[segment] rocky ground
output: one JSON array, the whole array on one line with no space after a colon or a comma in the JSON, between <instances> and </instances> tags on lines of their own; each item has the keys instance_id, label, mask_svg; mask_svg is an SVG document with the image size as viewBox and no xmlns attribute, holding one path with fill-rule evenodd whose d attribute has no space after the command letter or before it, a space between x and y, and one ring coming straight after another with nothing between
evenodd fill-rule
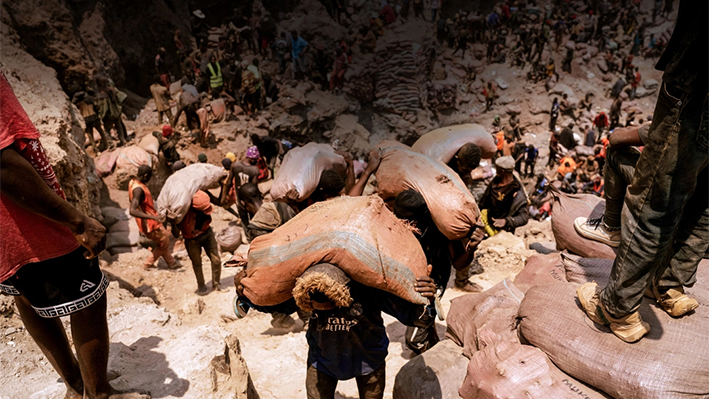
<instances>
[{"instance_id":1,"label":"rocky ground","mask_svg":"<svg viewBox=\"0 0 709 399\"><path fill-rule=\"evenodd\" d=\"M255 117L239 116L211 125L213 136L207 149L195 144L183 127L177 128L183 136L178 149L182 158L194 163L199 153L206 153L210 163L218 164L227 151L241 157L250 143L249 134L256 133L304 142L311 141L333 143L361 158L381 140L396 139L411 144L420 135L438 127L462 123L479 123L488 128L498 113L506 125L509 115L519 115L526 142L541 150L536 172L555 173L544 168L548 154L548 114L552 98L566 92L574 104L588 92L595 93L594 112L610 109L611 101L605 94L619 76L606 74L596 48L578 45L571 75L560 71L561 79L549 90L524 80L527 70L505 64L488 65L481 59L485 49L473 44L465 58L452 55L452 49L442 46L427 78L412 84L421 72L416 69L404 84L397 80L396 66L411 64L412 41L428 49L435 34L431 25L415 20L393 26L379 42L376 52L363 57L352 67L343 93L324 92L310 82L296 82L278 77L281 98ZM253 311L238 321L232 310L234 268L223 268L221 284L229 290L198 297L193 271L180 240L174 243L174 252L183 267L169 271L161 261L160 268L146 271L140 266L148 250L131 247L127 252L102 255L101 266L112 282L108 293L111 342L109 374L113 387L148 392L155 398L254 398L254 390L262 398L303 398L307 351L302 322L287 330L272 328L269 315ZM96 175L92 150L84 148L81 118L63 90L76 78L95 72L94 60L103 59L120 88L146 83L135 71L151 61L154 48L145 48L145 43L157 43L156 32L141 32L126 25L127 36L122 38L113 25L106 29L103 15L122 13L113 6L91 0L82 6L55 1L5 1L0 26L0 66L29 115L42 134L42 141L72 204L103 221L102 207L127 208L126 175L118 172L102 179ZM63 383L26 332L9 296L0 296L0 369L0 398L56 399L63 397ZM525 259L537 250L554 250L550 221L532 221L514 235L500 234L482 243L475 256L483 271L470 279L487 289L522 270ZM282 28L304 27L320 34L327 42L337 40L347 32L329 18L320 2L304 1L282 21ZM389 344L386 397L390 399L396 373L413 355L403 344L404 326L385 315ZM125 122L137 141L160 128L153 102L129 92L132 105ZM656 97L652 82L660 81L660 73L652 69L655 60L635 57L644 81L637 100L624 102L624 114L634 109L641 118L651 114ZM173 28L184 28L189 2L156 2L156 13L167 21L160 29L160 37L170 35ZM490 80L496 83L499 94L491 111L485 111L482 85ZM212 225L216 231L238 224L234 216L217 207ZM339 384L337 398L357 398L355 381ZM157 198L168 171L159 167L149 188ZM376 97L364 101L362 94L374 73L381 84L371 87ZM449 287L442 301L445 310L461 292ZM671 28L673 22L665 22L647 30L659 35ZM265 59L262 70L273 73L276 64ZM562 52L545 53L543 57L552 56L560 66ZM577 124L590 124L591 114L581 116ZM392 51L403 55L394 61L388 58ZM442 337L446 322L436 322ZM365 17L368 3L358 2ZM236 253L246 253L249 245L242 245ZM55 23L44 24L51 14ZM561 116L558 125L569 123ZM221 254L224 262L232 255Z\"/></svg>"}]
</instances>

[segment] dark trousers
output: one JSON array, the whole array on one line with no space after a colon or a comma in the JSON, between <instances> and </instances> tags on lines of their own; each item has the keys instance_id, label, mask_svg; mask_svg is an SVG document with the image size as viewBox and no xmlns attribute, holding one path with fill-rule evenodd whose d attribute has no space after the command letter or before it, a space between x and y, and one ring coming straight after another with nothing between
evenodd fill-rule
<instances>
[{"instance_id":1,"label":"dark trousers","mask_svg":"<svg viewBox=\"0 0 709 399\"><path fill-rule=\"evenodd\" d=\"M635 311L640 305L645 288L652 284L662 291L674 287L693 285L696 280L697 265L709 246L709 178L706 170L709 159L709 145L707 95L703 93L692 95L677 90L664 83L658 96L648 140L638 161L631 184L628 188L621 216L622 233L621 240L608 285L601 293L601 302L613 317L622 317Z\"/></svg>"},{"instance_id":2,"label":"dark trousers","mask_svg":"<svg viewBox=\"0 0 709 399\"><path fill-rule=\"evenodd\" d=\"M106 132L101 126L101 121L95 115L94 118L85 119L86 126L85 131L89 138L90 142L95 151L97 149L94 141L93 134L93 130L96 129L99 133L101 137L101 142L98 148L99 151L104 151L111 145L111 141Z\"/></svg>"},{"instance_id":3,"label":"dark trousers","mask_svg":"<svg viewBox=\"0 0 709 399\"><path fill-rule=\"evenodd\" d=\"M621 228L621 213L628 185L632 182L633 177L636 165L640 156L640 152L633 148L615 150L609 147L604 168L604 178L605 206L604 223L611 228Z\"/></svg>"},{"instance_id":4,"label":"dark trousers","mask_svg":"<svg viewBox=\"0 0 709 399\"><path fill-rule=\"evenodd\" d=\"M106 130L106 133L110 135L110 131L113 127L117 130L117 134L119 141L121 145L125 144L127 139L126 134L125 127L121 120L115 118L109 117L105 117L103 120L104 129Z\"/></svg>"},{"instance_id":5,"label":"dark trousers","mask_svg":"<svg viewBox=\"0 0 709 399\"><path fill-rule=\"evenodd\" d=\"M535 162L526 162L525 160L525 173L524 171L525 176L533 176L534 174Z\"/></svg>"},{"instance_id":6,"label":"dark trousers","mask_svg":"<svg viewBox=\"0 0 709 399\"><path fill-rule=\"evenodd\" d=\"M549 166L550 167L555 165L557 152L556 150L550 148L550 151L547 166Z\"/></svg>"},{"instance_id":7,"label":"dark trousers","mask_svg":"<svg viewBox=\"0 0 709 399\"><path fill-rule=\"evenodd\" d=\"M338 379L318 370L312 365L308 367L306 380L307 399L334 399ZM384 389L386 381L385 372L385 363L377 369L368 375L359 376L355 378L357 385L360 399L379 399L383 398Z\"/></svg>"},{"instance_id":8,"label":"dark trousers","mask_svg":"<svg viewBox=\"0 0 709 399\"><path fill-rule=\"evenodd\" d=\"M419 18L423 18L423 2L419 3L414 3L414 7L413 5L415 17Z\"/></svg>"},{"instance_id":9,"label":"dark trousers","mask_svg":"<svg viewBox=\"0 0 709 399\"><path fill-rule=\"evenodd\" d=\"M417 355L426 351L440 341L436 330L435 323L427 328L424 328L407 326L405 334L405 342L407 347Z\"/></svg>"},{"instance_id":10,"label":"dark trousers","mask_svg":"<svg viewBox=\"0 0 709 399\"><path fill-rule=\"evenodd\" d=\"M200 123L199 118L196 112L198 108L197 109L197 104L189 104L187 105L179 106L175 115L172 125L176 126L180 116L184 112L186 116L186 120L188 129L193 130L195 125L198 129L200 127Z\"/></svg>"},{"instance_id":11,"label":"dark trousers","mask_svg":"<svg viewBox=\"0 0 709 399\"><path fill-rule=\"evenodd\" d=\"M163 116L166 116L169 124L172 124L172 115L171 108L166 109L168 110L162 111L158 111L159 119L158 125L159 123L159 125L163 124Z\"/></svg>"},{"instance_id":12,"label":"dark trousers","mask_svg":"<svg viewBox=\"0 0 709 399\"><path fill-rule=\"evenodd\" d=\"M549 130L553 133L555 130L556 125L558 117L551 117L550 119L549 126Z\"/></svg>"},{"instance_id":13,"label":"dark trousers","mask_svg":"<svg viewBox=\"0 0 709 399\"><path fill-rule=\"evenodd\" d=\"M214 285L220 282L221 270L221 261L218 250L218 245L214 235L213 231L210 227L206 232L195 238L184 240L185 246L192 264L193 268L199 287L205 286L205 282L202 267L202 260L201 253L203 247L210 260L212 272L212 284Z\"/></svg>"}]
</instances>

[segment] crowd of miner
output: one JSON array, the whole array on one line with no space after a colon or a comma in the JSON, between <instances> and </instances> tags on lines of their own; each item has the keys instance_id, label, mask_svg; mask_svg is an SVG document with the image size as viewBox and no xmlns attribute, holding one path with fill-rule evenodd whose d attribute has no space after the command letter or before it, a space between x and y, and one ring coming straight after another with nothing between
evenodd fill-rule
<instances>
[{"instance_id":1,"label":"crowd of miner","mask_svg":"<svg viewBox=\"0 0 709 399\"><path fill-rule=\"evenodd\" d=\"M659 306L675 318L685 316L699 305L682 290L694 283L697 265L709 245L707 178L709 139L706 121L707 53L691 49L707 48L706 3L698 7L684 0L679 6L676 28L656 66L665 73L650 127L629 125L608 135L601 120L592 138L605 142L605 195L609 204L600 220L575 220L578 233L620 248L608 286L603 289L590 282L577 288L578 301L590 319L599 324L609 324L611 332L626 342L636 342L650 331L637 310L644 294L655 298ZM2 74L0 78L0 143L2 151L0 218L3 232L0 289L14 296L25 326L67 385L67 397L134 398L141 394L116 394L107 382L108 332L106 321L106 281L96 258L105 245L105 229L99 222L77 211L67 201L38 139L38 134ZM432 325L436 311L433 303L446 284L452 267L466 267L477 244L496 230L513 230L528 220L528 207L515 205L525 193L514 173L517 158L505 154L504 144L494 162L496 172L479 204L488 217L472 230L465 244L450 241L436 229L424 198L414 190L405 190L394 199L393 212L417 228L416 235L432 268L427 275L417 276L415 290L432 301L426 306L412 304L356 283L338 269L324 263L307 271L322 274L354 300L358 307L341 307L325 295L311 295L312 312L299 314L309 322L308 343L310 347L306 385L309 398L333 398L337 380L355 378L362 397L382 398L384 385L385 331L380 312L385 311L411 327L406 342L417 354L435 345L437 338ZM280 141L271 139L250 148L244 161L228 153L221 165L229 171L219 199L201 190L194 195L188 215L180 224L170 226L173 234L183 236L194 266L198 294L208 293L197 254L204 248L212 259L216 246L210 224L213 205L228 206L233 203L249 238L270 233L308 206L343 195L360 196L369 177L379 166L379 152L373 151L359 180L355 180L353 160L347 156L348 170L344 177L334 170L323 171L315 194L299 204L265 202L255 183L277 174L277 159L283 151ZM140 168L130 187L131 209L142 231L158 244L145 265L149 267L161 255L171 267L173 262L163 243L168 230L157 220L151 195L145 184L150 178L150 168ZM536 7L512 7L505 3L485 21L491 32L501 31L521 9L529 16ZM619 27L641 31L629 17L638 7L630 2L611 13L607 3L599 3L600 18L612 16ZM480 149L466 144L458 153L453 169L462 174L468 173L480 163ZM296 310L289 303L265 309L251 304L236 276L239 315L251 308L288 315ZM598 27L585 34L580 22L570 24L572 34L592 39L605 26L588 13ZM75 356L58 317L70 315ZM222 290L218 283L221 266L217 259L212 260L212 289ZM570 10L567 2L549 9L550 17L565 17ZM397 17L396 9L383 2L382 13L385 20ZM574 147L567 134L560 134L557 145ZM111 91L110 79L101 77L96 87ZM467 280L455 287L474 292L477 288ZM416 16L422 15L420 2L413 2ZM561 166L574 173L571 162L562 162ZM121 138L120 121L112 121ZM568 29L561 18L556 29ZM588 160L594 171L601 172L599 166ZM440 4L430 10L434 20ZM325 329L316 320L329 320ZM576 183L567 180L567 191ZM211 94L221 94L217 85ZM407 17L402 5L401 18Z\"/></svg>"},{"instance_id":2,"label":"crowd of miner","mask_svg":"<svg viewBox=\"0 0 709 399\"><path fill-rule=\"evenodd\" d=\"M673 8L674 0L656 1L650 13L641 12L639 3L602 1L538 3L534 1L501 2L487 15L467 10L443 10L439 0L430 1L425 10L423 0L384 1L378 6L350 5L347 1L327 0L325 6L335 23L341 25L346 33L333 41L326 40L323 32L303 32L282 29L279 23L283 15L273 15L258 2L246 13L236 9L231 16L205 15L200 9L192 12L189 32L175 31L174 36L158 44L153 70L144 72L155 76L150 89L157 107L159 124L167 120L174 127L183 111L187 117L187 127L204 135L208 134L197 113L202 108L209 114L208 104L211 99L223 98L229 112L256 113L278 99L279 90L283 85L294 86L302 79L312 81L324 90L341 91L349 67L359 66L365 54L374 52L378 41L387 30L413 20L424 20L434 25L438 48L433 49L432 60L449 48L454 50L453 57L479 57L488 64L507 64L521 68L530 82L543 82L548 88L561 77L553 59L563 56L562 73L571 74L576 53L592 48L604 55L603 69L617 79L610 96L617 98L610 110L611 129L620 123L623 98L634 99L641 77L638 67L633 64L635 57L657 58L666 45L666 35L646 34L647 30L665 21ZM84 118L89 139L93 141L93 129L101 134L100 150L111 147L111 135L116 134L121 145L127 138L120 117L124 94L115 88L106 68L100 67L90 81L77 83L69 89ZM601 130L609 126L595 116L609 112L594 105L594 97L588 95L577 105L561 99L556 114L566 115L576 120L584 109L593 114L590 122L578 127L584 143L592 122L598 130L595 142L601 141ZM487 111L493 110L498 88L494 81L482 82ZM179 100L174 104L171 98L171 84L179 82ZM278 65L276 72L264 72L261 66L266 60ZM472 54L476 45L484 45L486 54ZM633 122L640 115L628 115L625 123ZM361 14L371 8L377 10L363 18ZM556 118L552 118L550 129L555 130Z\"/></svg>"},{"instance_id":3,"label":"crowd of miner","mask_svg":"<svg viewBox=\"0 0 709 399\"><path fill-rule=\"evenodd\" d=\"M615 82L606 95L612 102L608 110L602 104L606 102L589 91L576 105L565 92L551 101L549 127L551 134L547 170L537 165L540 150L526 140L521 116L515 113L506 121L495 114L489 129L495 134L499 153L515 158L515 168L526 184L534 184L531 215L539 220L550 215L549 183L558 180L561 190L570 193L583 192L603 196L605 182L603 173L608 143L608 133L619 127L638 127L650 122L652 115L641 115L635 106L623 112L623 103L634 99L642 77L633 60L658 57L666 45L666 35L647 34L648 29L663 23L673 10L673 0L655 2L649 12L643 12L637 2L554 2L544 4L533 2L501 2L487 15L465 10L444 10L453 17L444 19L440 2L414 1L412 13L410 1L382 3L364 20L354 16L362 10L346 2L325 1L328 14L348 32L333 43L326 42L320 32L285 31L277 23L283 15L273 15L257 3L245 14L237 10L223 18L205 15L200 9L192 12L189 32L176 31L172 38L166 38L155 57L154 81L150 88L158 114L158 124L169 123L172 128L156 134L169 167L178 161L176 125L184 112L187 129L205 146L209 138L209 119L215 115L209 104L216 99L224 100L228 119L235 113L256 114L278 99L281 86L296 86L299 80L309 80L326 90L341 90L349 67L359 65L364 54L375 52L378 40L387 30L416 18L434 24L438 47L432 56L454 48L453 57L464 57L477 43L486 46L483 62L519 67L531 83L544 85L548 91L560 78L560 74L571 74L577 54L597 50L603 57L604 72ZM129 138L120 117L124 94L116 89L106 71L101 69L91 80L71 88L74 100L85 119L86 131L95 153L111 147L111 135L117 135L121 145ZM495 81L481 82L487 112L499 112L495 103L499 91ZM270 74L262 71L261 65L266 59L278 65L277 72ZM101 141L97 148L93 141L94 128L100 133ZM554 59L563 56L561 72L557 71ZM218 22L212 28L206 21ZM470 51L466 57L479 56Z\"/></svg>"}]
</instances>

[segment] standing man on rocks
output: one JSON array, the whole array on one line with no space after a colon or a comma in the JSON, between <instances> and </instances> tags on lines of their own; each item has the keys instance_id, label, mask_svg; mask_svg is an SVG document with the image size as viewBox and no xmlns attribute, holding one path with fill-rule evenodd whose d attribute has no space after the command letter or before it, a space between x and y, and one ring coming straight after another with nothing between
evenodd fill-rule
<instances>
[{"instance_id":1,"label":"standing man on rocks","mask_svg":"<svg viewBox=\"0 0 709 399\"><path fill-rule=\"evenodd\" d=\"M168 123L171 123L172 114L171 110L169 89L164 86L159 75L155 75L153 83L150 87L150 90L153 97L158 115L158 124L163 124L163 116L167 116Z\"/></svg>"},{"instance_id":2,"label":"standing man on rocks","mask_svg":"<svg viewBox=\"0 0 709 399\"><path fill-rule=\"evenodd\" d=\"M199 189L193 196L191 206L186 214L178 224L172 222L172 235L177 238L181 233L184 239L184 243L193 268L198 285L197 294L202 296L208 293L204 278L202 267L202 251L203 247L210 260L212 275L212 285L213 291L224 291L220 286L221 268L221 261L219 254L218 245L213 231L210 225L212 220L211 215L213 208L209 194Z\"/></svg>"},{"instance_id":3,"label":"standing man on rocks","mask_svg":"<svg viewBox=\"0 0 709 399\"><path fill-rule=\"evenodd\" d=\"M221 93L224 89L224 81L220 63L219 63L214 55L211 55L209 64L207 64L207 70L209 78L209 85L211 92L212 97L215 99L219 98Z\"/></svg>"},{"instance_id":4,"label":"standing man on rocks","mask_svg":"<svg viewBox=\"0 0 709 399\"><path fill-rule=\"evenodd\" d=\"M685 316L699 306L698 302L684 293L684 287L690 287L695 283L698 264L709 246L709 176L707 172L709 161L709 115L708 82L709 56L707 51L709 32L705 17L709 11L707 2L693 2L681 0L675 28L665 51L656 65L656 69L663 71L662 84L646 142L626 194L621 214L621 240L607 286L603 289L595 283L586 283L577 289L577 295L583 310L592 321L602 325L609 325L614 335L626 342L636 342L650 332L650 325L643 320L638 310L644 296L654 298L660 307L673 317Z\"/></svg>"},{"instance_id":5,"label":"standing man on rocks","mask_svg":"<svg viewBox=\"0 0 709 399\"><path fill-rule=\"evenodd\" d=\"M292 36L291 45L291 54L294 78L295 79L299 79L303 77L306 71L305 61L303 57L309 43L300 36L297 31L292 31L291 36Z\"/></svg>"},{"instance_id":6,"label":"standing man on rocks","mask_svg":"<svg viewBox=\"0 0 709 399\"><path fill-rule=\"evenodd\" d=\"M152 168L147 165L141 165L138 170L137 177L133 178L129 183L130 215L134 217L138 226L140 232L155 243L151 253L148 257L143 265L144 270L155 268L155 263L161 256L165 261L169 269L175 268L176 262L171 253L169 247L170 241L168 233L161 222L154 205L153 199L147 184L150 180L152 176Z\"/></svg>"}]
</instances>

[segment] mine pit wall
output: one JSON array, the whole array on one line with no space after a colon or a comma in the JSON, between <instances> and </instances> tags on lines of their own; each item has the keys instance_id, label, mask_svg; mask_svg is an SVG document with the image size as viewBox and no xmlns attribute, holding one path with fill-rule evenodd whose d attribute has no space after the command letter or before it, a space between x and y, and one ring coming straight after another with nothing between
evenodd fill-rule
<instances>
[{"instance_id":1,"label":"mine pit wall","mask_svg":"<svg viewBox=\"0 0 709 399\"><path fill-rule=\"evenodd\" d=\"M42 63L29 54L20 42L19 35L8 23L8 14L3 11L0 26L0 69L5 75L19 100L29 117L41 134L40 140L70 203L82 212L100 219L102 214L99 207L101 179L96 175L93 160L83 151L84 135L79 113L59 84L55 70Z\"/></svg>"}]
</instances>

